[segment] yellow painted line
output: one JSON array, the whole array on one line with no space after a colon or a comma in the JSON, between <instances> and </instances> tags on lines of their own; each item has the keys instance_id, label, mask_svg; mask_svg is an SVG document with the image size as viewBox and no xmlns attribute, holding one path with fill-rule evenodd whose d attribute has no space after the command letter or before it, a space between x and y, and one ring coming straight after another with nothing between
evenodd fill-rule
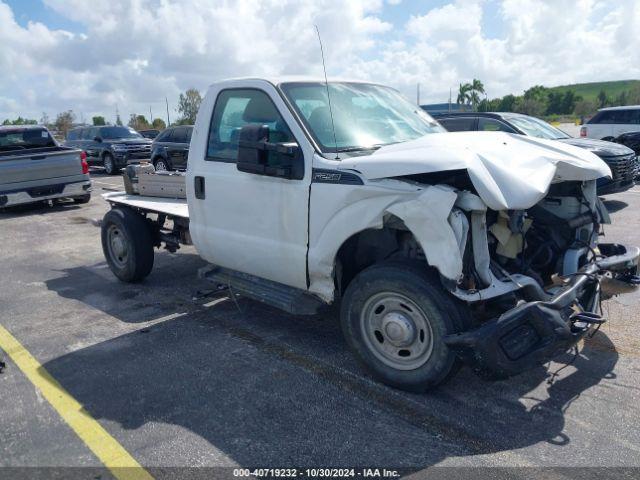
<instances>
[{"instance_id":1,"label":"yellow painted line","mask_svg":"<svg viewBox=\"0 0 640 480\"><path fill-rule=\"evenodd\" d=\"M71 428L114 476L120 480L153 480L152 476L85 410L83 406L72 397L42 366L20 343L10 332L0 325L0 347L11 359Z\"/></svg>"}]
</instances>

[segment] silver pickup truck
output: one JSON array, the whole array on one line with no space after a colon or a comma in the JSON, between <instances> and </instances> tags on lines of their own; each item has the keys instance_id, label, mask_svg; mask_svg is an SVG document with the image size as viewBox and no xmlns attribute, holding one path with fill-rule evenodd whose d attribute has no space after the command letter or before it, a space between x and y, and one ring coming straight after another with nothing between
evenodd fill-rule
<instances>
[{"instance_id":1,"label":"silver pickup truck","mask_svg":"<svg viewBox=\"0 0 640 480\"><path fill-rule=\"evenodd\" d=\"M22 204L64 198L69 198L78 203L86 203L90 201L91 186L85 153L77 149L60 146L44 126L0 126L0 208Z\"/></svg>"}]
</instances>

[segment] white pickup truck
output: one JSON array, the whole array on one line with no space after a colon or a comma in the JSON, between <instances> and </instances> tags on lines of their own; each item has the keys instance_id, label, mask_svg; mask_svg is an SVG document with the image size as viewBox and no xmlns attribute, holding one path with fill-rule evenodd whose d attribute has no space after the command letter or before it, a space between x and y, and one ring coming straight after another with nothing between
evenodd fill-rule
<instances>
[{"instance_id":1,"label":"white pickup truck","mask_svg":"<svg viewBox=\"0 0 640 480\"><path fill-rule=\"evenodd\" d=\"M104 194L112 207L102 221L102 244L110 269L124 282L140 281L152 271L155 246L175 251L182 244L192 244L211 265L199 273L246 296L297 314L314 314L327 305L339 304L344 335L356 355L381 382L420 392L446 380L463 361L484 377L505 378L543 363L573 345L604 321L597 312L602 296L618 293L609 287L637 285L638 248L596 242L603 225L611 220L595 192L595 179L611 174L608 166L592 153L570 145L504 133L446 133L434 120L391 88L369 83L307 80L235 79L211 85L199 111L190 146L186 179L186 200L121 193ZM606 276L608 288L600 286Z\"/></svg>"}]
</instances>

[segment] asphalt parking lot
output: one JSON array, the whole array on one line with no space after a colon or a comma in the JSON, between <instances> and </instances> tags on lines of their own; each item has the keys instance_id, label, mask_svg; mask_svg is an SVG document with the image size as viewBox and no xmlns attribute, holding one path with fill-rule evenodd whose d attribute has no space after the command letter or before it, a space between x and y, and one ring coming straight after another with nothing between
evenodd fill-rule
<instances>
[{"instance_id":1,"label":"asphalt parking lot","mask_svg":"<svg viewBox=\"0 0 640 480\"><path fill-rule=\"evenodd\" d=\"M190 466L307 467L371 466L401 468L417 473L432 466L640 467L640 332L640 293L636 292L605 302L604 311L609 322L581 348L579 356L549 385L549 373L569 363L572 355L510 380L491 383L480 380L465 368L445 386L427 395L407 394L374 382L355 362L341 337L339 325L334 317L298 318L240 297L237 302L196 278L196 270L204 264L191 247L174 254L163 251L156 254L156 266L145 282L134 286L117 282L104 261L97 222L108 208L99 195L106 189L120 189L122 179L93 173L94 195L89 205L28 206L0 214L0 322L118 443L153 474L154 468ZM100 462L9 358L0 351L7 367L0 377L0 466L101 466ZM606 197L615 224L606 227L606 240L640 245L640 186L627 192Z\"/></svg>"}]
</instances>

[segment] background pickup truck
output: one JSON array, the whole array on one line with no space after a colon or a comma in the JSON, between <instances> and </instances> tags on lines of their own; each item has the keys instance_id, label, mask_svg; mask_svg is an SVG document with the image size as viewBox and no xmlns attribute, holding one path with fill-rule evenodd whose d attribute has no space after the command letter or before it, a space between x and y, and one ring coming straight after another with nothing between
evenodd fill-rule
<instances>
[{"instance_id":1,"label":"background pickup truck","mask_svg":"<svg viewBox=\"0 0 640 480\"><path fill-rule=\"evenodd\" d=\"M114 275L126 282L140 281L152 271L155 246L175 251L183 244L193 244L209 265L199 275L240 294L299 315L313 314L332 304L339 305L343 333L356 356L376 378L392 386L419 392L445 381L463 361L484 377L504 378L538 366L571 347L605 320L597 313L600 300L637 284L638 248L597 242L601 226L611 220L596 192L596 179L612 175L608 166L592 152L568 144L506 133L448 132L394 89L370 83L305 80L236 79L213 84L201 105L191 139L186 176L153 171L151 166L127 168L126 193L104 194L111 207L102 221L101 239L105 256ZM175 187L177 178L187 179L183 189ZM162 198L163 192L172 192L173 198ZM138 168L138 179L128 176Z\"/></svg>"},{"instance_id":2,"label":"background pickup truck","mask_svg":"<svg viewBox=\"0 0 640 480\"><path fill-rule=\"evenodd\" d=\"M15 205L62 198L69 198L78 203L86 203L90 201L91 184L86 160L83 152L77 149L59 146L45 127L39 126L0 126L0 208L9 207Z\"/></svg>"}]
</instances>

